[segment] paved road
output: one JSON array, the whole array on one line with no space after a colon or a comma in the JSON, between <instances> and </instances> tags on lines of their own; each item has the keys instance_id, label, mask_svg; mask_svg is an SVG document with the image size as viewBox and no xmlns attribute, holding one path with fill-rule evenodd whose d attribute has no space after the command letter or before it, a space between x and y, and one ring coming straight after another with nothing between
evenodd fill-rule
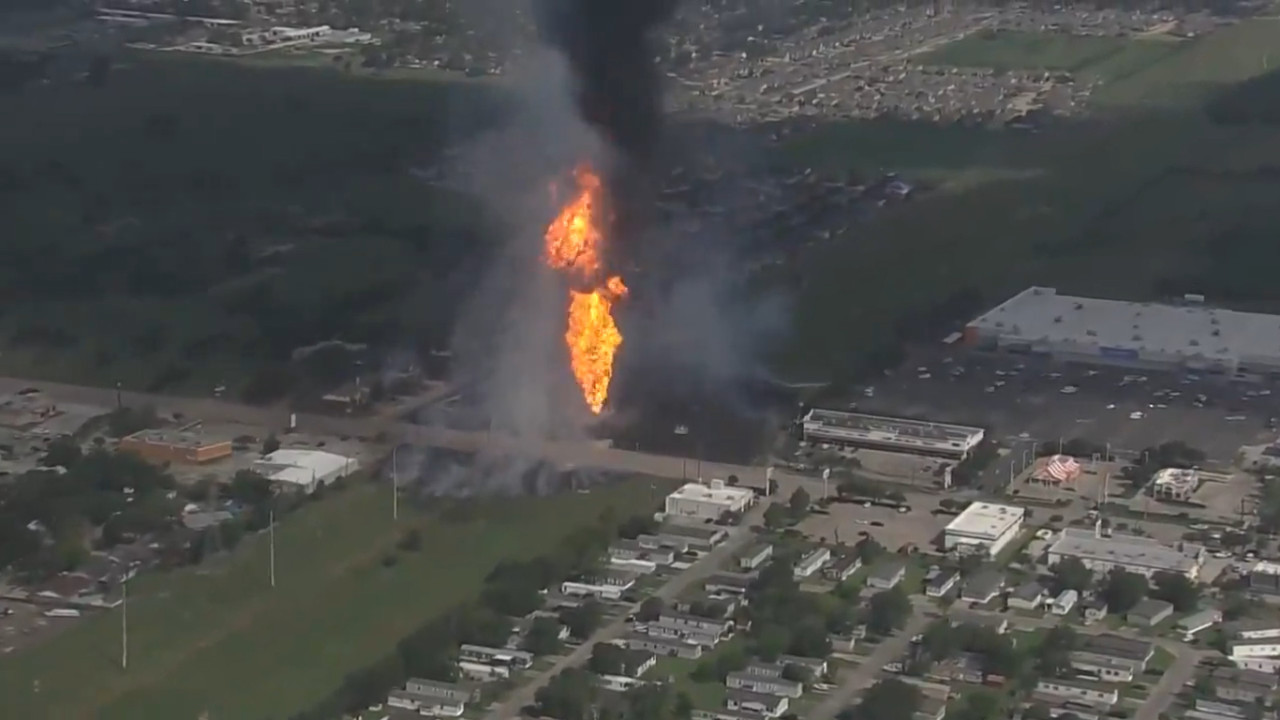
<instances>
[{"instance_id":1,"label":"paved road","mask_svg":"<svg viewBox=\"0 0 1280 720\"><path fill-rule=\"evenodd\" d=\"M807 714L807 720L830 720L851 703L858 692L868 687L878 679L881 671L885 665L898 658L906 651L912 637L924 630L931 620L918 607L906 627L893 636L882 641L869 656L864 659L858 667L844 676L838 688L825 697L822 702Z\"/></svg>"},{"instance_id":2,"label":"paved road","mask_svg":"<svg viewBox=\"0 0 1280 720\"><path fill-rule=\"evenodd\" d=\"M1175 654L1175 660L1152 690L1143 704L1135 714L1135 720L1155 720L1166 710L1183 687L1189 683L1194 675L1196 667L1203 653L1181 644L1170 642L1159 642L1161 646Z\"/></svg>"},{"instance_id":3,"label":"paved road","mask_svg":"<svg viewBox=\"0 0 1280 720\"><path fill-rule=\"evenodd\" d=\"M502 702L488 711L485 716L486 720L507 720L518 717L521 708L534 702L537 690L545 686L555 675L568 668L585 664L590 657L594 646L598 643L612 641L624 635L629 627L625 614L600 629L572 652L558 660L553 666L529 679ZM653 594L666 600L675 599L691 586L722 570L721 565L755 537L748 528L761 520L768 502L759 504L745 515L741 526L733 531L728 539L687 569L674 577ZM637 603L627 614L639 609Z\"/></svg>"}]
</instances>

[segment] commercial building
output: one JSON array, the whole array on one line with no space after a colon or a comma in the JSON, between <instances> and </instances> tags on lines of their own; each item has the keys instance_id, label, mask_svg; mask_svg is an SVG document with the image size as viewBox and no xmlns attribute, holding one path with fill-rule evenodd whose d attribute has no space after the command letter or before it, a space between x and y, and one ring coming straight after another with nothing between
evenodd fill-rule
<instances>
[{"instance_id":1,"label":"commercial building","mask_svg":"<svg viewBox=\"0 0 1280 720\"><path fill-rule=\"evenodd\" d=\"M1181 542L1171 547L1149 538L1116 533L1104 538L1098 529L1091 531L1075 528L1066 528L1048 551L1048 563L1053 565L1068 557L1076 558L1097 575L1118 568L1150 577L1159 572L1169 572L1182 574L1193 580L1197 578L1205 553L1203 546Z\"/></svg>"},{"instance_id":2,"label":"commercial building","mask_svg":"<svg viewBox=\"0 0 1280 720\"><path fill-rule=\"evenodd\" d=\"M704 520L715 520L727 513L743 513L753 502L755 495L751 489L726 486L723 480L714 479L707 485L696 483L688 483L667 496L665 506L666 515Z\"/></svg>"},{"instance_id":3,"label":"commercial building","mask_svg":"<svg viewBox=\"0 0 1280 720\"><path fill-rule=\"evenodd\" d=\"M963 334L967 345L1051 356L1060 361L1157 369L1183 369L1210 374L1280 377L1280 317L1219 309L1203 305L1203 298L1195 298L1183 305L1120 301L1060 295L1054 288L1030 287L968 324Z\"/></svg>"},{"instance_id":4,"label":"commercial building","mask_svg":"<svg viewBox=\"0 0 1280 720\"><path fill-rule=\"evenodd\" d=\"M982 554L993 558L1019 534L1026 510L1022 507L977 501L972 503L946 526L944 533L944 548L949 551L955 551L962 554Z\"/></svg>"},{"instance_id":5,"label":"commercial building","mask_svg":"<svg viewBox=\"0 0 1280 720\"><path fill-rule=\"evenodd\" d=\"M981 428L907 419L876 416L814 408L802 418L803 440L808 443L837 445L844 447L865 448L907 454L939 457L960 460L984 439L985 431Z\"/></svg>"},{"instance_id":6,"label":"commercial building","mask_svg":"<svg viewBox=\"0 0 1280 720\"><path fill-rule=\"evenodd\" d=\"M151 463L160 464L168 463L186 465L206 464L231 456L233 451L231 440L227 438L211 436L201 430L198 422L179 429L146 429L122 438L119 443L119 449L139 456Z\"/></svg>"},{"instance_id":7,"label":"commercial building","mask_svg":"<svg viewBox=\"0 0 1280 720\"><path fill-rule=\"evenodd\" d=\"M360 466L355 458L317 450L291 449L279 449L265 456L253 464L252 469L275 483L313 493L318 487L329 484L358 470Z\"/></svg>"},{"instance_id":8,"label":"commercial building","mask_svg":"<svg viewBox=\"0 0 1280 720\"><path fill-rule=\"evenodd\" d=\"M1184 501L1190 499L1195 492L1199 485L1199 473L1195 469L1165 468L1156 472L1153 476L1148 490L1152 496L1157 498Z\"/></svg>"}]
</instances>

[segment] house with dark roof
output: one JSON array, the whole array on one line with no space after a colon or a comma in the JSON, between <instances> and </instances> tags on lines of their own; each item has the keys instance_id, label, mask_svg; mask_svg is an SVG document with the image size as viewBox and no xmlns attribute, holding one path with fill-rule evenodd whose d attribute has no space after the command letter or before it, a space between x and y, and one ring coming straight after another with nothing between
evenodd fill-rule
<instances>
[{"instance_id":1,"label":"house with dark roof","mask_svg":"<svg viewBox=\"0 0 1280 720\"><path fill-rule=\"evenodd\" d=\"M985 604L994 600L1004 587L1005 581L1003 573L993 567L979 571L964 582L960 597L962 601L980 604Z\"/></svg>"}]
</instances>

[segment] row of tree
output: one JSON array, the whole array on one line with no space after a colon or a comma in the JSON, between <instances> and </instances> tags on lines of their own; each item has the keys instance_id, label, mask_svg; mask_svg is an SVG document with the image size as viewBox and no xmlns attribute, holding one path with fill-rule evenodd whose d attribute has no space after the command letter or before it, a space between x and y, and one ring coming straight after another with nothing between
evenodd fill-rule
<instances>
[{"instance_id":1,"label":"row of tree","mask_svg":"<svg viewBox=\"0 0 1280 720\"><path fill-rule=\"evenodd\" d=\"M1126 613L1147 597L1168 602L1179 612L1190 612L1198 606L1200 598L1200 587L1182 573L1162 572L1154 574L1149 582L1146 576L1116 568L1097 580L1096 587L1100 596L1107 604L1109 611L1113 613ZM1082 593L1095 585L1094 573L1076 558L1065 558L1053 567L1051 590L1056 593L1068 590L1075 590Z\"/></svg>"}]
</instances>

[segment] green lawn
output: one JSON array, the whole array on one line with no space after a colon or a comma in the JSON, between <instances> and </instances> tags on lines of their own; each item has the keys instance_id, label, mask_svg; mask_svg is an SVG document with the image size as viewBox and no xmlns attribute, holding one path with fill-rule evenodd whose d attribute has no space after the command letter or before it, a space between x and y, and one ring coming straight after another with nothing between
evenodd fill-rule
<instances>
[{"instance_id":1,"label":"green lawn","mask_svg":"<svg viewBox=\"0 0 1280 720\"><path fill-rule=\"evenodd\" d=\"M660 657L655 667L646 675L647 679L666 682L670 679L677 691L688 693L696 709L711 710L723 708L727 689L723 682L697 682L691 676L692 672L700 663L713 661L718 654L724 652L728 648L741 646L745 641L741 635L724 642L697 660L669 657Z\"/></svg>"},{"instance_id":2,"label":"green lawn","mask_svg":"<svg viewBox=\"0 0 1280 720\"><path fill-rule=\"evenodd\" d=\"M989 68L997 71L1030 70L1065 71L1108 81L1125 77L1157 63L1180 51L1186 43L1164 39L1138 39L1013 31L975 33L919 57L921 64Z\"/></svg>"},{"instance_id":3,"label":"green lawn","mask_svg":"<svg viewBox=\"0 0 1280 720\"><path fill-rule=\"evenodd\" d=\"M119 667L120 615L116 611L85 620L41 646L0 660L0 697L4 698L5 715L32 720L191 718L208 709L210 719L251 720L288 717L338 686L345 674L391 652L402 637L437 614L474 596L488 571L501 559L531 557L546 551L577 526L594 521L607 506L624 516L649 504L652 492L647 481L541 499L493 502L464 522L449 523L404 512L398 524L390 522L386 489L362 484L298 512L277 527L277 588L268 588L266 537L247 538L229 561L215 569L145 575L133 584L129 612L130 663L126 672ZM388 569L380 562L410 526L421 529L423 550L399 554L399 563Z\"/></svg>"}]
</instances>

